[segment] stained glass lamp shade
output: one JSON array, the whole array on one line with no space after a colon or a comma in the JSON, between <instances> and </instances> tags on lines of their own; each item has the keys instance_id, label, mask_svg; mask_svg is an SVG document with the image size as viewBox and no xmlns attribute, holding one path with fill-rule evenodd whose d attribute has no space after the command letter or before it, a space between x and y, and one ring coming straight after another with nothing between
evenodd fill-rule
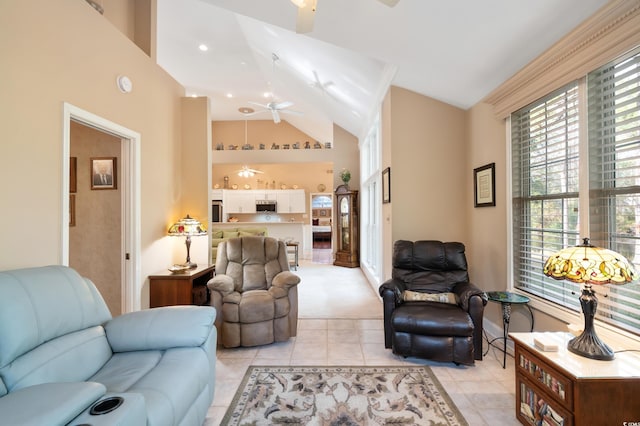
<instances>
[{"instance_id":1,"label":"stained glass lamp shade","mask_svg":"<svg viewBox=\"0 0 640 426\"><path fill-rule=\"evenodd\" d=\"M583 244L563 249L549 257L544 266L544 274L557 280L566 280L584 285L580 298L579 298L585 321L584 329L581 335L569 341L567 349L571 352L588 358L602 360L611 360L615 357L613 352L596 334L594 326L594 318L597 308L597 298L591 284L601 285L608 284L625 284L637 279L638 275L628 260L621 255L613 251L591 245L588 238L584 238Z\"/></svg>"},{"instance_id":2,"label":"stained glass lamp shade","mask_svg":"<svg viewBox=\"0 0 640 426\"><path fill-rule=\"evenodd\" d=\"M168 233L171 236L186 236L187 257L185 264L181 265L189 268L193 268L197 267L197 264L190 261L190 254L191 236L200 236L208 234L205 226L198 220L191 218L188 214L185 218L181 219L170 227Z\"/></svg>"}]
</instances>

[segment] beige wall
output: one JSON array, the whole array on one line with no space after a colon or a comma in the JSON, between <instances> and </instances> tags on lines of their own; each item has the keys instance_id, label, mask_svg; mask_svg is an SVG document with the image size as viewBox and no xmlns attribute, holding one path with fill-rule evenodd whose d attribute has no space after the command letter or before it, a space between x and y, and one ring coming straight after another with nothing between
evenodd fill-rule
<instances>
[{"instance_id":1,"label":"beige wall","mask_svg":"<svg viewBox=\"0 0 640 426\"><path fill-rule=\"evenodd\" d=\"M0 246L0 269L60 263L62 257L62 167L63 103L67 102L135 131L141 133L141 213L142 279L173 262L173 255L165 238L169 216L176 217L183 211L180 205L180 164L175 161L180 150L181 97L185 90L106 20L82 0L62 0L51 2L42 0L33 2L0 2L0 49L3 53L3 63L0 69L0 126L3 130L3 157L7 159L0 171L0 191L3 195L3 207L0 213L1 223L32 223L27 227L6 227ZM116 89L115 78L122 73L128 75L133 82L133 92L125 95ZM148 303L148 289L142 291L143 306Z\"/></svg>"},{"instance_id":2,"label":"beige wall","mask_svg":"<svg viewBox=\"0 0 640 426\"><path fill-rule=\"evenodd\" d=\"M122 313L121 299L122 293L120 264L122 259L121 246L121 190L119 184L121 180L121 139L80 124L71 122L71 138L70 155L77 159L77 192L71 195L75 198L75 226L69 226L69 266L75 269L83 276L92 280L101 293L113 316ZM116 157L116 189L91 190L92 174L90 162L92 157Z\"/></svg>"},{"instance_id":3,"label":"beige wall","mask_svg":"<svg viewBox=\"0 0 640 426\"><path fill-rule=\"evenodd\" d=\"M391 168L392 241L403 239L411 240L430 239L449 241L465 241L468 234L466 209L469 205L468 192L466 142L466 111L404 89L393 86L390 90L390 119L383 117L383 122L389 126L389 140L384 140L384 144L390 144L392 153Z\"/></svg>"}]
</instances>

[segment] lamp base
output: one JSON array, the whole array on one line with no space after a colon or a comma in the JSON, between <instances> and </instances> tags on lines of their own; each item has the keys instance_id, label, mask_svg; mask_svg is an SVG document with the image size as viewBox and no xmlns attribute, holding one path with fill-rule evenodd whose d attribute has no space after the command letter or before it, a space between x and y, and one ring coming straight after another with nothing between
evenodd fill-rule
<instances>
[{"instance_id":1,"label":"lamp base","mask_svg":"<svg viewBox=\"0 0 640 426\"><path fill-rule=\"evenodd\" d=\"M181 266L188 269L192 269L197 267L197 264L189 261L179 265Z\"/></svg>"},{"instance_id":2,"label":"lamp base","mask_svg":"<svg viewBox=\"0 0 640 426\"><path fill-rule=\"evenodd\" d=\"M598 336L594 333L583 332L580 336L574 338L568 342L567 348L569 351L578 355L592 359L601 360L614 360L614 352L610 347L600 340Z\"/></svg>"}]
</instances>

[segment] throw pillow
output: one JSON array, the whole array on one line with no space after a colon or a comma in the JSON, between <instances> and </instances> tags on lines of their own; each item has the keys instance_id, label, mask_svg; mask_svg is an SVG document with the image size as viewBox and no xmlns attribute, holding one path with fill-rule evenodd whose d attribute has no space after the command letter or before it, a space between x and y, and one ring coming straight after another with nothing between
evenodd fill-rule
<instances>
[{"instance_id":1,"label":"throw pillow","mask_svg":"<svg viewBox=\"0 0 640 426\"><path fill-rule=\"evenodd\" d=\"M223 231L219 230L220 231L212 231L212 238L223 238Z\"/></svg>"},{"instance_id":2,"label":"throw pillow","mask_svg":"<svg viewBox=\"0 0 640 426\"><path fill-rule=\"evenodd\" d=\"M449 293L428 293L416 292L408 290L403 291L403 300L407 302L414 301L430 301L442 303L454 304L458 304L458 299L456 294L448 292Z\"/></svg>"},{"instance_id":3,"label":"throw pillow","mask_svg":"<svg viewBox=\"0 0 640 426\"><path fill-rule=\"evenodd\" d=\"M239 236L239 232L237 231L224 231L223 233L223 237L226 239L231 238L235 238Z\"/></svg>"}]
</instances>

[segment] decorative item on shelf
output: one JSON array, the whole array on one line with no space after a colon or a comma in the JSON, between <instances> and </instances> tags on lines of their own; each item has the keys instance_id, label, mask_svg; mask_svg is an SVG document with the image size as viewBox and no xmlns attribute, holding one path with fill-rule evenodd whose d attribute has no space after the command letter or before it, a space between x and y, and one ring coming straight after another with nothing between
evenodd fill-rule
<instances>
[{"instance_id":1,"label":"decorative item on shelf","mask_svg":"<svg viewBox=\"0 0 640 426\"><path fill-rule=\"evenodd\" d=\"M299 149L300 147L300 143L298 142L296 142L292 145L293 149Z\"/></svg>"},{"instance_id":2,"label":"decorative item on shelf","mask_svg":"<svg viewBox=\"0 0 640 426\"><path fill-rule=\"evenodd\" d=\"M224 150L224 145L223 143L220 143L216 144L216 150L220 151L223 150Z\"/></svg>"},{"instance_id":3,"label":"decorative item on shelf","mask_svg":"<svg viewBox=\"0 0 640 426\"><path fill-rule=\"evenodd\" d=\"M217 183L213 185L213 189L220 189L220 184Z\"/></svg>"},{"instance_id":4,"label":"decorative item on shelf","mask_svg":"<svg viewBox=\"0 0 640 426\"><path fill-rule=\"evenodd\" d=\"M237 184L233 184L232 186L231 184L231 189L236 190L238 189L238 185Z\"/></svg>"},{"instance_id":5,"label":"decorative item on shelf","mask_svg":"<svg viewBox=\"0 0 640 426\"><path fill-rule=\"evenodd\" d=\"M245 190L249 190L251 189L251 185L249 184L245 184L244 187Z\"/></svg>"},{"instance_id":6,"label":"decorative item on shelf","mask_svg":"<svg viewBox=\"0 0 640 426\"><path fill-rule=\"evenodd\" d=\"M348 186L348 184L351 178L351 174L349 170L345 168L343 168L340 174L340 177L344 185Z\"/></svg>"},{"instance_id":7,"label":"decorative item on shelf","mask_svg":"<svg viewBox=\"0 0 640 426\"><path fill-rule=\"evenodd\" d=\"M254 148L254 146L250 144L247 143L242 146L242 150L253 150Z\"/></svg>"},{"instance_id":8,"label":"decorative item on shelf","mask_svg":"<svg viewBox=\"0 0 640 426\"><path fill-rule=\"evenodd\" d=\"M306 149L310 149L311 147L311 146L309 141L305 141L304 148Z\"/></svg>"},{"instance_id":9,"label":"decorative item on shelf","mask_svg":"<svg viewBox=\"0 0 640 426\"><path fill-rule=\"evenodd\" d=\"M280 185L280 189L283 190L287 189L287 185L283 183Z\"/></svg>"},{"instance_id":10,"label":"decorative item on shelf","mask_svg":"<svg viewBox=\"0 0 640 426\"><path fill-rule=\"evenodd\" d=\"M228 222L230 222L235 223L239 221L240 220L236 217L229 217Z\"/></svg>"},{"instance_id":11,"label":"decorative item on shelf","mask_svg":"<svg viewBox=\"0 0 640 426\"><path fill-rule=\"evenodd\" d=\"M272 143L271 148L271 150L278 150L280 148L278 144L274 143Z\"/></svg>"},{"instance_id":12,"label":"decorative item on shelf","mask_svg":"<svg viewBox=\"0 0 640 426\"><path fill-rule=\"evenodd\" d=\"M223 177L224 185L224 189L228 189L229 187L229 176L225 176Z\"/></svg>"},{"instance_id":13,"label":"decorative item on shelf","mask_svg":"<svg viewBox=\"0 0 640 426\"><path fill-rule=\"evenodd\" d=\"M332 147L332 143L330 142L325 142L325 149L331 149Z\"/></svg>"},{"instance_id":14,"label":"decorative item on shelf","mask_svg":"<svg viewBox=\"0 0 640 426\"><path fill-rule=\"evenodd\" d=\"M174 265L174 267L185 267L190 269L197 267L197 264L190 261L190 254L191 236L200 236L207 235L206 226L197 220L192 218L188 214L185 218L181 219L170 227L168 231L168 235L173 236L186 236L186 244L187 252L186 263L179 265Z\"/></svg>"},{"instance_id":15,"label":"decorative item on shelf","mask_svg":"<svg viewBox=\"0 0 640 426\"><path fill-rule=\"evenodd\" d=\"M322 147L322 146L319 141L315 141L314 145L314 149L321 149Z\"/></svg>"},{"instance_id":16,"label":"decorative item on shelf","mask_svg":"<svg viewBox=\"0 0 640 426\"><path fill-rule=\"evenodd\" d=\"M293 186L292 184L292 189L294 189L294 190L298 189L298 185L294 184Z\"/></svg>"},{"instance_id":17,"label":"decorative item on shelf","mask_svg":"<svg viewBox=\"0 0 640 426\"><path fill-rule=\"evenodd\" d=\"M265 150L265 145L264 143L260 143L259 145L259 149L261 150Z\"/></svg>"},{"instance_id":18,"label":"decorative item on shelf","mask_svg":"<svg viewBox=\"0 0 640 426\"><path fill-rule=\"evenodd\" d=\"M584 285L580 298L579 298L584 317L584 328L583 333L568 342L567 349L571 352L584 357L600 360L614 360L614 353L596 334L594 326L594 318L597 308L597 298L591 284L601 285L608 284L625 284L637 279L638 275L628 260L618 253L610 250L591 245L588 238L584 238L583 243L577 246L562 249L548 258L543 269L544 274L557 280L566 280Z\"/></svg>"},{"instance_id":19,"label":"decorative item on shelf","mask_svg":"<svg viewBox=\"0 0 640 426\"><path fill-rule=\"evenodd\" d=\"M287 150L290 149L290 144L283 144L283 149Z\"/></svg>"},{"instance_id":20,"label":"decorative item on shelf","mask_svg":"<svg viewBox=\"0 0 640 426\"><path fill-rule=\"evenodd\" d=\"M228 144L228 149L231 150L236 150L238 149L238 145L234 145L230 144L229 146Z\"/></svg>"}]
</instances>

